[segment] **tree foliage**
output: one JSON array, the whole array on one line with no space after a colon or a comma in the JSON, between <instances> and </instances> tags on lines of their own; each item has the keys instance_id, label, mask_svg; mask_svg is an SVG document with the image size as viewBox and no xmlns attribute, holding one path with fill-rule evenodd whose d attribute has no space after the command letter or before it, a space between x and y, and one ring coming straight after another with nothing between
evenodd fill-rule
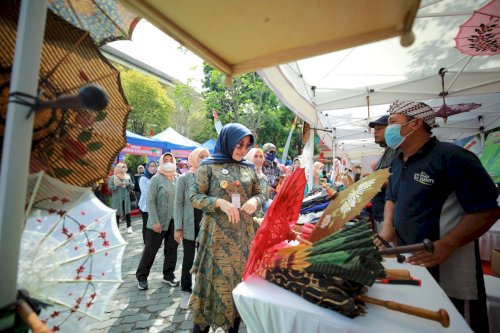
<instances>
[{"instance_id":1,"label":"tree foliage","mask_svg":"<svg viewBox=\"0 0 500 333\"><path fill-rule=\"evenodd\" d=\"M237 122L246 126L254 133L258 144L262 145L267 142L272 142L277 146L280 158L295 116L273 93L256 73L249 73L238 76L233 79L233 85L229 87L224 86L224 76L220 72L205 64L204 69L205 78L203 83L206 108L206 117L210 119L211 137L216 137L213 121L212 111L216 110L223 124L231 122ZM300 130L295 128L288 156L297 156L302 149Z\"/></svg>"},{"instance_id":2,"label":"tree foliage","mask_svg":"<svg viewBox=\"0 0 500 333\"><path fill-rule=\"evenodd\" d=\"M155 131L167 128L171 123L171 116L175 110L174 103L168 95L166 90L158 81L151 77L130 69L123 69L121 72L121 78L123 89L129 103L132 107L132 111L130 112L127 127L131 131L140 135L148 135L151 130Z\"/></svg>"}]
</instances>

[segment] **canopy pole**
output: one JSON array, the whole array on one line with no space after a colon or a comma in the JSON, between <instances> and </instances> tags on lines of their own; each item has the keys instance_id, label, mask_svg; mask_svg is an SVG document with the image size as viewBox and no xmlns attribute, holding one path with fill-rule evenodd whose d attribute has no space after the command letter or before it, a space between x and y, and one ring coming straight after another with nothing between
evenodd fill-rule
<instances>
[{"instance_id":1,"label":"canopy pole","mask_svg":"<svg viewBox=\"0 0 500 333\"><path fill-rule=\"evenodd\" d=\"M8 103L7 118L4 137L0 179L0 258L2 258L2 274L0 274L0 309L15 302L17 292L16 287L20 242L24 221L26 196L28 179L30 154L34 119L33 115L26 117L30 112L30 107L15 103ZM13 66L10 87L10 92L20 92L33 96L37 95L38 78L40 69L41 53L48 5L47 1L33 0L21 0ZM14 315L0 320L0 330L12 327L14 320Z\"/></svg>"}]
</instances>

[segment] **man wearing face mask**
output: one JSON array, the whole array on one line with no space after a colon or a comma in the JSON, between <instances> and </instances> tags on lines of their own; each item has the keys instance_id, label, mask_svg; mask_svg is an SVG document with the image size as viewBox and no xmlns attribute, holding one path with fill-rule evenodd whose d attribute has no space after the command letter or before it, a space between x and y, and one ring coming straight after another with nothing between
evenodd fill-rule
<instances>
[{"instance_id":1,"label":"man wearing face mask","mask_svg":"<svg viewBox=\"0 0 500 333\"><path fill-rule=\"evenodd\" d=\"M483 275L477 239L488 230L500 216L500 210L497 203L498 192L494 183L474 154L454 144L442 142L431 136L431 130L435 125L435 111L425 103L411 102L394 102L390 108L389 126L385 129L385 140L388 146L394 149L399 148L401 152L391 165L391 175L387 190L383 224L379 235L387 241L396 241L404 245L422 242L425 237L432 241L435 249L433 253L418 251L408 258L410 263L425 266L439 283L456 307L468 321L472 329L477 332L488 332L488 324Z\"/></svg>"},{"instance_id":2,"label":"man wearing face mask","mask_svg":"<svg viewBox=\"0 0 500 333\"><path fill-rule=\"evenodd\" d=\"M277 150L275 145L271 143L264 144L262 149L264 153L265 160L262 168L262 172L266 175L268 181L269 191L269 196L272 200L276 194L276 189L279 182L279 177L284 175L279 167L276 158L276 154Z\"/></svg>"},{"instance_id":3,"label":"man wearing face mask","mask_svg":"<svg viewBox=\"0 0 500 333\"><path fill-rule=\"evenodd\" d=\"M383 154L376 164L374 170L375 171L381 169L389 168L392 162L400 150L389 148L386 143L384 135L388 122L389 115L385 115L369 123L369 127L374 128L374 141L385 149ZM379 231L383 220L386 190L388 182L387 180L382 187L381 191L376 194L371 201L372 205L372 217L374 221L374 226L378 232Z\"/></svg>"}]
</instances>

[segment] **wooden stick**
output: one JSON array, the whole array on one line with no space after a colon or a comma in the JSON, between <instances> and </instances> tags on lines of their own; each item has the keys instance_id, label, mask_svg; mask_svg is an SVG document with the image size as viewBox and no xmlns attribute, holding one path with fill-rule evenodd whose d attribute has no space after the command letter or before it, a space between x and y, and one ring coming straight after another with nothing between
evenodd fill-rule
<instances>
[{"instance_id":1,"label":"wooden stick","mask_svg":"<svg viewBox=\"0 0 500 333\"><path fill-rule=\"evenodd\" d=\"M440 309L436 312L429 310L404 304L399 303L392 301L386 301L373 298L363 295L358 297L362 302L383 306L392 310L393 310L428 319L436 321L440 323L444 327L449 327L450 323L449 315L445 309Z\"/></svg>"},{"instance_id":2,"label":"wooden stick","mask_svg":"<svg viewBox=\"0 0 500 333\"><path fill-rule=\"evenodd\" d=\"M24 322L28 325L32 332L37 333L53 333L53 331L48 328L40 319L27 302L22 299L18 301L17 310Z\"/></svg>"},{"instance_id":3,"label":"wooden stick","mask_svg":"<svg viewBox=\"0 0 500 333\"><path fill-rule=\"evenodd\" d=\"M428 239L424 239L423 243L396 247L388 248L382 249L384 250L379 250L378 253L382 255L388 254L392 254L405 253L414 252L418 251L425 250L432 253L434 251L434 247L432 242Z\"/></svg>"}]
</instances>

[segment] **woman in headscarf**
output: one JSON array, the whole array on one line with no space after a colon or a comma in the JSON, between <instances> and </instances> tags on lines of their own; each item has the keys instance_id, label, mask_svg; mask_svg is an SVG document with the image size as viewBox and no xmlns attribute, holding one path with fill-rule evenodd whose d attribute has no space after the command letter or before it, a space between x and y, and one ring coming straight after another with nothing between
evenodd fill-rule
<instances>
[{"instance_id":1,"label":"woman in headscarf","mask_svg":"<svg viewBox=\"0 0 500 333\"><path fill-rule=\"evenodd\" d=\"M321 185L319 180L322 174L323 168L324 168L324 164L320 162L314 162L313 167L313 187L316 187Z\"/></svg>"},{"instance_id":2,"label":"woman in headscarf","mask_svg":"<svg viewBox=\"0 0 500 333\"><path fill-rule=\"evenodd\" d=\"M255 165L257 177L258 177L260 186L264 195L264 199L266 202L269 198L268 181L266 175L263 173L262 168L264 161L264 154L261 148L253 148L246 154L245 159ZM264 213L262 208L259 208L256 213L257 218L263 217Z\"/></svg>"},{"instance_id":3,"label":"woman in headscarf","mask_svg":"<svg viewBox=\"0 0 500 333\"><path fill-rule=\"evenodd\" d=\"M130 177L127 173L127 168L126 164L122 163L118 163L114 170L114 174L109 178L108 187L112 193L112 208L116 210L116 215L117 223L119 226L120 216L124 215L126 220L127 228L127 233L131 234L133 231L131 227L131 219L130 215L131 207L130 196L129 191L132 191L134 187L134 184Z\"/></svg>"},{"instance_id":4,"label":"woman in headscarf","mask_svg":"<svg viewBox=\"0 0 500 333\"><path fill-rule=\"evenodd\" d=\"M154 161L150 161L146 166L144 170L144 174L139 180L139 184L140 190L142 194L138 204L142 219L143 223L142 231L143 241L144 245L146 242L146 235L147 223L149 214L148 203L148 191L150 182L152 177L156 174L157 170L157 163Z\"/></svg>"},{"instance_id":5,"label":"woman in headscarf","mask_svg":"<svg viewBox=\"0 0 500 333\"><path fill-rule=\"evenodd\" d=\"M241 321L233 302L231 292L241 280L255 230L252 219L255 212L264 199L254 165L244 160L245 155L254 142L254 138L249 129L240 124L231 123L222 128L217 140L214 155L201 162L190 192L193 206L204 211L198 238L199 247L192 270L196 275L195 283L189 306L193 311L194 332L208 332L211 326L215 331L219 326L230 332L237 332Z\"/></svg>"},{"instance_id":6,"label":"woman in headscarf","mask_svg":"<svg viewBox=\"0 0 500 333\"><path fill-rule=\"evenodd\" d=\"M148 205L149 213L146 232L146 240L142 256L136 272L136 277L138 281L138 289L143 290L148 289L148 277L156 255L163 242L164 246L163 282L172 286L177 286L179 282L174 275L177 258L177 244L174 238L174 225L173 214L175 198L176 168L176 164L174 156L170 153L164 153L160 159L160 165L155 176L151 178L148 191Z\"/></svg>"},{"instance_id":7,"label":"woman in headscarf","mask_svg":"<svg viewBox=\"0 0 500 333\"><path fill-rule=\"evenodd\" d=\"M201 161L210 156L209 150L199 147L192 151L189 155L188 160L190 167L188 171L177 178L174 212L175 235L174 236L176 241L183 244L183 256L181 280L181 296L180 309L187 309L189 298L192 291L192 277L190 271L192 267L195 254L195 241L199 231L200 223L203 213L201 210L193 208L189 196L189 191L195 180L195 174Z\"/></svg>"}]
</instances>

